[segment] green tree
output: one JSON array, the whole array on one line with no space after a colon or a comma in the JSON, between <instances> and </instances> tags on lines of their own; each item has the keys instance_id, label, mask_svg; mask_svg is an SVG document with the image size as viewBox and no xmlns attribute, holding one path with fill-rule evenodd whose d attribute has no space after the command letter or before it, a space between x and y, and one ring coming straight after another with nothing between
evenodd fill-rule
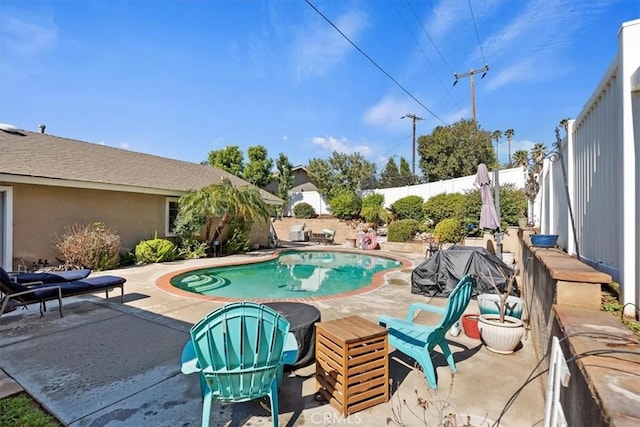
<instances>
[{"instance_id":1,"label":"green tree","mask_svg":"<svg viewBox=\"0 0 640 427\"><path fill-rule=\"evenodd\" d=\"M187 193L178 200L179 209L176 221L176 231L180 236L183 229L187 232L191 232L205 228L205 238L208 243L214 236L213 231L215 223L218 236L233 218L243 218L243 224L250 228L254 221L265 222L269 217L269 210L254 186L235 187L229 180L225 179L217 183L212 184L199 190Z\"/></svg>"},{"instance_id":2,"label":"green tree","mask_svg":"<svg viewBox=\"0 0 640 427\"><path fill-rule=\"evenodd\" d=\"M259 187L263 187L270 183L272 179L271 170L273 166L273 160L267 157L267 149L263 146L259 145L257 146L249 147L247 152L249 161L244 169L243 174L245 180Z\"/></svg>"},{"instance_id":3,"label":"green tree","mask_svg":"<svg viewBox=\"0 0 640 427\"><path fill-rule=\"evenodd\" d=\"M462 120L451 125L436 127L430 135L423 135L418 138L419 165L423 172L423 178L426 183L450 178L477 174L478 163L485 163L490 167L496 164L495 154L492 145L490 132L482 130L473 120Z\"/></svg>"},{"instance_id":4,"label":"green tree","mask_svg":"<svg viewBox=\"0 0 640 427\"><path fill-rule=\"evenodd\" d=\"M378 188L380 188L379 181L378 183L378 178L375 174L362 181L361 185L362 185L361 191L362 190L370 190Z\"/></svg>"},{"instance_id":5,"label":"green tree","mask_svg":"<svg viewBox=\"0 0 640 427\"><path fill-rule=\"evenodd\" d=\"M400 159L399 171L400 179L399 185L401 186L410 185L414 184L416 180L411 170L407 161L403 156Z\"/></svg>"},{"instance_id":6,"label":"green tree","mask_svg":"<svg viewBox=\"0 0 640 427\"><path fill-rule=\"evenodd\" d=\"M329 199L331 183L334 179L333 176L334 172L329 161L324 159L315 158L310 160L307 169L308 175L311 181L318 189L318 191L325 200Z\"/></svg>"},{"instance_id":7,"label":"green tree","mask_svg":"<svg viewBox=\"0 0 640 427\"><path fill-rule=\"evenodd\" d=\"M375 164L367 161L360 153L348 154L333 152L332 156L327 160L317 158L310 160L307 170L312 183L317 187L320 194L326 200L331 200L340 190L346 190L358 193L376 172Z\"/></svg>"},{"instance_id":8,"label":"green tree","mask_svg":"<svg viewBox=\"0 0 640 427\"><path fill-rule=\"evenodd\" d=\"M289 194L294 182L294 177L292 172L293 166L289 161L288 157L284 153L280 153L278 158L276 161L276 167L278 171L277 179L278 183L277 196L286 201L288 200Z\"/></svg>"},{"instance_id":9,"label":"green tree","mask_svg":"<svg viewBox=\"0 0 640 427\"><path fill-rule=\"evenodd\" d=\"M513 157L513 165L523 167L527 167L528 165L528 154L527 150L518 150L514 152Z\"/></svg>"},{"instance_id":10,"label":"green tree","mask_svg":"<svg viewBox=\"0 0 640 427\"><path fill-rule=\"evenodd\" d=\"M509 168L513 166L512 162L511 149L511 142L515 134L514 130L510 128L506 130L504 134L507 139L508 145L508 166Z\"/></svg>"},{"instance_id":11,"label":"green tree","mask_svg":"<svg viewBox=\"0 0 640 427\"><path fill-rule=\"evenodd\" d=\"M238 146L228 146L222 149L210 151L208 155L208 159L207 163L212 166L214 166L224 170L236 176L241 177L243 176L244 164L244 157L242 152Z\"/></svg>"},{"instance_id":12,"label":"green tree","mask_svg":"<svg viewBox=\"0 0 640 427\"><path fill-rule=\"evenodd\" d=\"M381 188L389 188L399 186L400 176L399 169L393 157L390 157L388 160L384 170L380 173L380 180L379 180Z\"/></svg>"}]
</instances>

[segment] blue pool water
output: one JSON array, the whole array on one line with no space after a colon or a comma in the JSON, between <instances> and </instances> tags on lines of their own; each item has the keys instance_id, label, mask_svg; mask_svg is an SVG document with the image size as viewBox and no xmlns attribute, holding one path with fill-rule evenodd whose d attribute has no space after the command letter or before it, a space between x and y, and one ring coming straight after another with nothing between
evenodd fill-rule
<instances>
[{"instance_id":1,"label":"blue pool water","mask_svg":"<svg viewBox=\"0 0 640 427\"><path fill-rule=\"evenodd\" d=\"M243 265L200 269L174 276L170 281L173 286L186 291L212 296L242 299L283 299L333 295L358 289L370 284L375 273L400 267L402 263L394 259L355 253L320 251L297 251L281 253L278 258L272 260Z\"/></svg>"}]
</instances>

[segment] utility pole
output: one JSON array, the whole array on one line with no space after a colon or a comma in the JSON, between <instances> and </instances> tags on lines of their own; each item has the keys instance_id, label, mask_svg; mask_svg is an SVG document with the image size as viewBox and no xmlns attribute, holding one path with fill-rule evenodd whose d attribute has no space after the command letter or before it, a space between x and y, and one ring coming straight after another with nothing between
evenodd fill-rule
<instances>
[{"instance_id":1,"label":"utility pole","mask_svg":"<svg viewBox=\"0 0 640 427\"><path fill-rule=\"evenodd\" d=\"M455 80L453 84L455 86L460 78L470 77L471 97L472 118L475 123L476 121L475 93L474 84L474 78L475 74L483 73L481 78L484 78L489 70L489 65L485 63L485 66L479 69L472 69L468 72L460 74L454 73Z\"/></svg>"},{"instance_id":2,"label":"utility pole","mask_svg":"<svg viewBox=\"0 0 640 427\"><path fill-rule=\"evenodd\" d=\"M412 119L412 130L413 128L412 137L412 180L414 184L416 179L415 166L416 141L416 121L420 120L424 120L424 119L414 114L407 114L403 116L402 115L401 119L408 118Z\"/></svg>"}]
</instances>

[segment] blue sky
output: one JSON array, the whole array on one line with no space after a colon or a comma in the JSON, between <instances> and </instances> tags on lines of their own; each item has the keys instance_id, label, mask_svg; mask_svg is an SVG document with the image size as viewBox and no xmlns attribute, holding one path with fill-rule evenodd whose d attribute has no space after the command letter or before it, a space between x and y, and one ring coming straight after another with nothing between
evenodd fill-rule
<instances>
[{"instance_id":1,"label":"blue sky","mask_svg":"<svg viewBox=\"0 0 640 427\"><path fill-rule=\"evenodd\" d=\"M551 147L555 127L561 119L576 117L617 53L617 34L622 22L640 18L640 0L470 0L445 0L438 1L400 0L309 0L358 47L353 46L304 0L241 1L149 0L0 0L0 121L34 132L42 122L50 134L193 162L205 160L209 151L236 144L245 152L249 146L264 145L273 159L283 151L295 165L304 165L312 158L328 158L333 151L360 153L383 169L387 157L399 154L411 162L411 120L400 118L409 112L425 119L417 123L417 135L430 134L435 126L471 117L470 78L463 78L453 87L454 73L464 73L490 64L485 79L475 76L477 120L484 130L515 129L512 152L539 142ZM507 150L505 141L500 145L500 160L506 161Z\"/></svg>"}]
</instances>

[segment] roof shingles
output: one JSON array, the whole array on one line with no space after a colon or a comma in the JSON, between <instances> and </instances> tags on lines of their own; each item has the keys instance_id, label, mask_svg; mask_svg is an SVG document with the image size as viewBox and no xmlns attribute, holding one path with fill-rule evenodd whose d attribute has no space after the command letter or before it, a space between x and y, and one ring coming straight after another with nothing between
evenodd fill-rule
<instances>
[{"instance_id":1,"label":"roof shingles","mask_svg":"<svg viewBox=\"0 0 640 427\"><path fill-rule=\"evenodd\" d=\"M219 168L141 153L75 140L27 131L7 132L0 130L0 173L21 176L59 179L113 185L140 187L158 190L186 191L199 189L227 177L236 186L252 185L246 181ZM273 203L282 203L281 199L261 189L260 194L265 201Z\"/></svg>"}]
</instances>

